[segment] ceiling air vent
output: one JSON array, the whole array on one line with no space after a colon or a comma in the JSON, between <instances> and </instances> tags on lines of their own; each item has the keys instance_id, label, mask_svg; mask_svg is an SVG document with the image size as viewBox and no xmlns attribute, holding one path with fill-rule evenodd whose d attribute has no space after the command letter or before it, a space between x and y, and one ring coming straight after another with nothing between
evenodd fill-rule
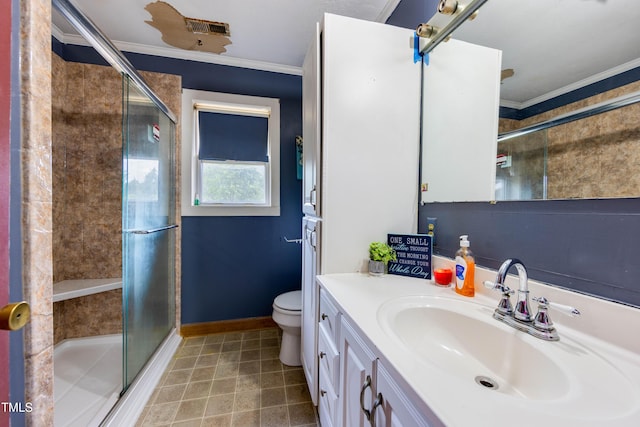
<instances>
[{"instance_id":1,"label":"ceiling air vent","mask_svg":"<svg viewBox=\"0 0 640 427\"><path fill-rule=\"evenodd\" d=\"M210 34L219 35L230 36L229 24L220 22L217 22L185 17L185 21L188 31L199 34Z\"/></svg>"}]
</instances>

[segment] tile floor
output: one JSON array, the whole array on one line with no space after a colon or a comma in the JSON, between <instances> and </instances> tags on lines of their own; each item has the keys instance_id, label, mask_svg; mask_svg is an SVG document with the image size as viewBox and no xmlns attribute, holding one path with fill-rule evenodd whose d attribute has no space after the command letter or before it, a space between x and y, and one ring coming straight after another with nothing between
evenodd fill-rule
<instances>
[{"instance_id":1,"label":"tile floor","mask_svg":"<svg viewBox=\"0 0 640 427\"><path fill-rule=\"evenodd\" d=\"M184 339L137 422L137 427L156 426L197 426L201 427L218 426L267 427L318 426L317 415L309 394L302 368L283 365L279 360L280 331L277 327L259 330L218 334Z\"/></svg>"}]
</instances>

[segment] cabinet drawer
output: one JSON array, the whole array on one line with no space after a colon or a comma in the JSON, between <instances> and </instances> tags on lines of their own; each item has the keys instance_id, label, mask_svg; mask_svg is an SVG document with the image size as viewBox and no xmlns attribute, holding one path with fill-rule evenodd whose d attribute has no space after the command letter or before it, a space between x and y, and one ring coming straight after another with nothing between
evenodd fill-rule
<instances>
[{"instance_id":1,"label":"cabinet drawer","mask_svg":"<svg viewBox=\"0 0 640 427\"><path fill-rule=\"evenodd\" d=\"M338 397L326 374L326 372L321 366L319 377L319 402L318 409L321 427L324 427L336 425L338 402Z\"/></svg>"},{"instance_id":2,"label":"cabinet drawer","mask_svg":"<svg viewBox=\"0 0 640 427\"><path fill-rule=\"evenodd\" d=\"M320 310L320 314L319 321L320 325L324 326L328 333L331 340L337 348L339 340L339 311L329 298L324 289L320 288L320 302L319 306Z\"/></svg>"},{"instance_id":3,"label":"cabinet drawer","mask_svg":"<svg viewBox=\"0 0 640 427\"><path fill-rule=\"evenodd\" d=\"M323 369L327 373L327 378L331 383L332 387L337 391L339 388L339 374L340 364L339 353L336 347L331 340L325 327L321 324L319 327L318 351L319 363L319 369L322 373Z\"/></svg>"}]
</instances>

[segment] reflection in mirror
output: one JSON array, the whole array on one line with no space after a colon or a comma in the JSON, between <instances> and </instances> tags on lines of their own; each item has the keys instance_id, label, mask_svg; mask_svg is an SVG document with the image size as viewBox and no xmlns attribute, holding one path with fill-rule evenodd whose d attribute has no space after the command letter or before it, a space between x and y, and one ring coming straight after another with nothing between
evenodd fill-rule
<instances>
[{"instance_id":1,"label":"reflection in mirror","mask_svg":"<svg viewBox=\"0 0 640 427\"><path fill-rule=\"evenodd\" d=\"M484 4L475 20L466 22L452 35L456 39L499 49L503 52L499 134L548 120L584 107L640 91L640 33L636 28L640 12L640 3L636 0L521 0L516 7L508 0L493 0ZM640 197L640 178L636 172L640 164L640 103L498 143L496 171L496 200L599 198Z\"/></svg>"},{"instance_id":2,"label":"reflection in mirror","mask_svg":"<svg viewBox=\"0 0 640 427\"><path fill-rule=\"evenodd\" d=\"M546 199L546 184L547 176L546 172L547 150L547 129L498 142L498 152L496 164L495 200L513 200Z\"/></svg>"},{"instance_id":3,"label":"reflection in mirror","mask_svg":"<svg viewBox=\"0 0 640 427\"><path fill-rule=\"evenodd\" d=\"M640 164L640 124L636 119L640 114L640 103L518 137L498 142L498 153L496 191L496 200L564 199L587 198L616 198L640 196L640 177L636 172ZM579 102L515 123L520 127L539 122L542 116L554 116L600 100L615 97L619 94L634 92L640 88L640 84L632 83ZM507 131L514 121L506 119L500 119L501 133Z\"/></svg>"}]
</instances>

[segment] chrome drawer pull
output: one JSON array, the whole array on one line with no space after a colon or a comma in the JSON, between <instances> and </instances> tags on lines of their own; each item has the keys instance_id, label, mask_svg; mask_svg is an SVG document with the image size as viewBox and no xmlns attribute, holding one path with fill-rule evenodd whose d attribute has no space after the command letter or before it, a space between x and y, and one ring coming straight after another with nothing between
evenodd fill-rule
<instances>
[{"instance_id":1,"label":"chrome drawer pull","mask_svg":"<svg viewBox=\"0 0 640 427\"><path fill-rule=\"evenodd\" d=\"M366 389L371 387L371 377L367 374L365 381L362 386L360 393L360 403L361 409L365 416L368 421L372 420L371 419L371 412L367 409L365 409L364 404L364 396Z\"/></svg>"}]
</instances>

